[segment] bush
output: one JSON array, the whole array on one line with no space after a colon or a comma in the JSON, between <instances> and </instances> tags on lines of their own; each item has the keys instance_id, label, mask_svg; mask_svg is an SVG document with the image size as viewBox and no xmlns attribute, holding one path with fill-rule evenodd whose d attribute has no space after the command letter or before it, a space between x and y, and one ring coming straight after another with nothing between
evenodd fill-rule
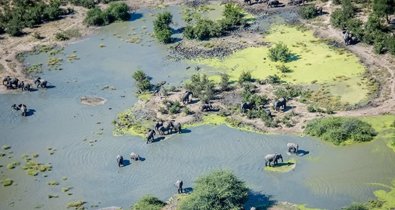
<instances>
[{"instance_id":1,"label":"bush","mask_svg":"<svg viewBox=\"0 0 395 210\"><path fill-rule=\"evenodd\" d=\"M244 71L240 74L239 79L238 81L240 85L241 85L246 82L252 82L255 80L252 77L251 72L247 71Z\"/></svg>"},{"instance_id":2,"label":"bush","mask_svg":"<svg viewBox=\"0 0 395 210\"><path fill-rule=\"evenodd\" d=\"M228 74L224 73L222 74L221 75L221 79L219 85L221 90L223 91L227 91L229 88L229 82L230 76Z\"/></svg>"},{"instance_id":3,"label":"bush","mask_svg":"<svg viewBox=\"0 0 395 210\"><path fill-rule=\"evenodd\" d=\"M372 140L375 135L376 135L376 131L372 128L370 124L357 119L352 118L330 117L328 118L316 119L309 122L304 130L306 134L319 137L326 141L329 141L337 145L347 140L351 140L357 142L363 142Z\"/></svg>"},{"instance_id":4,"label":"bush","mask_svg":"<svg viewBox=\"0 0 395 210\"><path fill-rule=\"evenodd\" d=\"M187 39L191 39L206 40L211 38L220 36L222 34L221 27L215 22L210 20L204 19L199 19L196 24L195 26L190 26L192 25L187 26L184 31L183 34Z\"/></svg>"},{"instance_id":5,"label":"bush","mask_svg":"<svg viewBox=\"0 0 395 210\"><path fill-rule=\"evenodd\" d=\"M160 42L165 43L170 43L171 41L171 37L172 33L171 29L169 25L170 25L172 21L172 17L171 13L167 12L163 12L165 13L160 13L154 21L154 32L155 36Z\"/></svg>"},{"instance_id":6,"label":"bush","mask_svg":"<svg viewBox=\"0 0 395 210\"><path fill-rule=\"evenodd\" d=\"M271 84L278 84L283 83L283 82L280 77L276 74L274 75L270 75L265 79L266 83Z\"/></svg>"},{"instance_id":7,"label":"bush","mask_svg":"<svg viewBox=\"0 0 395 210\"><path fill-rule=\"evenodd\" d=\"M138 70L133 74L132 78L133 77L137 83L138 93L140 93L148 91L151 89L152 85L149 80L149 78L142 70Z\"/></svg>"},{"instance_id":8,"label":"bush","mask_svg":"<svg viewBox=\"0 0 395 210\"><path fill-rule=\"evenodd\" d=\"M191 81L185 85L185 88L193 93L194 96L198 97L201 101L206 102L210 100L214 97L214 89L215 85L213 81L208 79L207 75L203 74L202 75L198 74L192 75L191 80Z\"/></svg>"},{"instance_id":9,"label":"bush","mask_svg":"<svg viewBox=\"0 0 395 210\"><path fill-rule=\"evenodd\" d=\"M307 93L302 87L302 86L286 84L287 85L280 86L275 88L274 90L274 94L277 98L281 98L283 97L287 99L295 98L296 97L306 95Z\"/></svg>"},{"instance_id":10,"label":"bush","mask_svg":"<svg viewBox=\"0 0 395 210\"><path fill-rule=\"evenodd\" d=\"M299 14L300 14L302 18L307 19L311 19L317 16L317 12L315 6L316 5L307 5L309 6L304 6L299 9Z\"/></svg>"},{"instance_id":11,"label":"bush","mask_svg":"<svg viewBox=\"0 0 395 210\"><path fill-rule=\"evenodd\" d=\"M159 210L163 208L166 204L162 201L155 197L150 195L147 195L143 197L138 201L134 204L132 210Z\"/></svg>"},{"instance_id":12,"label":"bush","mask_svg":"<svg viewBox=\"0 0 395 210\"><path fill-rule=\"evenodd\" d=\"M362 204L353 204L348 207L344 208L344 210L367 210L369 209Z\"/></svg>"},{"instance_id":13,"label":"bush","mask_svg":"<svg viewBox=\"0 0 395 210\"><path fill-rule=\"evenodd\" d=\"M278 65L280 66L276 66L278 70L282 73L289 73L293 71L288 67L284 65Z\"/></svg>"},{"instance_id":14,"label":"bush","mask_svg":"<svg viewBox=\"0 0 395 210\"><path fill-rule=\"evenodd\" d=\"M63 32L59 32L55 34L55 39L59 41L65 41L70 39L70 37L69 37Z\"/></svg>"},{"instance_id":15,"label":"bush","mask_svg":"<svg viewBox=\"0 0 395 210\"><path fill-rule=\"evenodd\" d=\"M225 9L223 13L224 18L221 23L224 27L226 29L230 29L233 27L241 25L245 23L244 17L245 15L243 12L242 8L238 5L233 3L229 3L225 5Z\"/></svg>"},{"instance_id":16,"label":"bush","mask_svg":"<svg viewBox=\"0 0 395 210\"><path fill-rule=\"evenodd\" d=\"M269 57L272 61L276 62L279 61L284 62L288 62L292 56L288 48L285 44L281 43L277 44L276 43L275 47L270 48L269 51Z\"/></svg>"},{"instance_id":17,"label":"bush","mask_svg":"<svg viewBox=\"0 0 395 210\"><path fill-rule=\"evenodd\" d=\"M181 105L179 101L174 101L176 102L170 102L171 105L170 106L168 109L170 114L175 114L180 113L181 109Z\"/></svg>"},{"instance_id":18,"label":"bush","mask_svg":"<svg viewBox=\"0 0 395 210\"><path fill-rule=\"evenodd\" d=\"M115 21L125 21L129 19L130 15L128 11L129 10L128 6L124 3L111 3L109 7L105 10L103 11L99 8L96 7L88 11L86 16L84 22L88 25L100 26L107 25Z\"/></svg>"},{"instance_id":19,"label":"bush","mask_svg":"<svg viewBox=\"0 0 395 210\"><path fill-rule=\"evenodd\" d=\"M241 181L229 171L215 171L206 176L201 177L196 180L194 190L186 199L181 202L180 207L181 210L194 210L196 209L205 210L242 209L244 204L247 200L248 196L248 189L242 181Z\"/></svg>"}]
</instances>

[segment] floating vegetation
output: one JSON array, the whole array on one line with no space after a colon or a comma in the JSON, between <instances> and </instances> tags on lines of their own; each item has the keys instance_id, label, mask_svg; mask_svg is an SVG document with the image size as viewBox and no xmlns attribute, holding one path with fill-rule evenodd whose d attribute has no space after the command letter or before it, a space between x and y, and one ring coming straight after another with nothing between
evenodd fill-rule
<instances>
[{"instance_id":1,"label":"floating vegetation","mask_svg":"<svg viewBox=\"0 0 395 210\"><path fill-rule=\"evenodd\" d=\"M78 58L77 54L73 53L69 55L68 54L67 58L69 62L72 62L76 60L79 60L81 58Z\"/></svg>"},{"instance_id":2,"label":"floating vegetation","mask_svg":"<svg viewBox=\"0 0 395 210\"><path fill-rule=\"evenodd\" d=\"M62 61L64 60L62 58L54 57L50 57L48 62L48 66L51 68L56 68L60 66Z\"/></svg>"},{"instance_id":3,"label":"floating vegetation","mask_svg":"<svg viewBox=\"0 0 395 210\"><path fill-rule=\"evenodd\" d=\"M38 158L39 156L39 154L35 153L31 156L34 158Z\"/></svg>"},{"instance_id":4,"label":"floating vegetation","mask_svg":"<svg viewBox=\"0 0 395 210\"><path fill-rule=\"evenodd\" d=\"M52 194L48 195L48 197L49 199L54 198L59 198L59 196L57 195L50 195Z\"/></svg>"},{"instance_id":5,"label":"floating vegetation","mask_svg":"<svg viewBox=\"0 0 395 210\"><path fill-rule=\"evenodd\" d=\"M52 166L49 164L43 164L29 158L26 158L25 160L26 162L24 166L22 166L22 169L27 171L26 172L26 173L31 176L36 176L41 172L45 172L50 171L52 170Z\"/></svg>"},{"instance_id":6,"label":"floating vegetation","mask_svg":"<svg viewBox=\"0 0 395 210\"><path fill-rule=\"evenodd\" d=\"M26 68L25 71L28 73L37 73L42 72L42 68L43 64L35 64L33 65L32 65Z\"/></svg>"},{"instance_id":7,"label":"floating vegetation","mask_svg":"<svg viewBox=\"0 0 395 210\"><path fill-rule=\"evenodd\" d=\"M62 177L62 180L65 181L69 178L66 177Z\"/></svg>"},{"instance_id":8,"label":"floating vegetation","mask_svg":"<svg viewBox=\"0 0 395 210\"><path fill-rule=\"evenodd\" d=\"M142 39L141 41L141 38L137 37L133 37L129 38L128 42L131 43L137 44L141 43Z\"/></svg>"},{"instance_id":9,"label":"floating vegetation","mask_svg":"<svg viewBox=\"0 0 395 210\"><path fill-rule=\"evenodd\" d=\"M100 44L99 47L102 48L106 47L104 44Z\"/></svg>"},{"instance_id":10,"label":"floating vegetation","mask_svg":"<svg viewBox=\"0 0 395 210\"><path fill-rule=\"evenodd\" d=\"M0 153L0 157L2 157L6 156L6 153Z\"/></svg>"},{"instance_id":11,"label":"floating vegetation","mask_svg":"<svg viewBox=\"0 0 395 210\"><path fill-rule=\"evenodd\" d=\"M63 192L67 192L71 190L73 188L70 186L66 187L62 187L61 190Z\"/></svg>"},{"instance_id":12,"label":"floating vegetation","mask_svg":"<svg viewBox=\"0 0 395 210\"><path fill-rule=\"evenodd\" d=\"M15 182L13 180L9 178L6 178L1 181L4 187L10 186Z\"/></svg>"},{"instance_id":13,"label":"floating vegetation","mask_svg":"<svg viewBox=\"0 0 395 210\"><path fill-rule=\"evenodd\" d=\"M80 201L76 201L70 202L67 204L67 208L81 209L85 209L84 208L83 206L87 203L84 201L78 200Z\"/></svg>"},{"instance_id":14,"label":"floating vegetation","mask_svg":"<svg viewBox=\"0 0 395 210\"><path fill-rule=\"evenodd\" d=\"M15 162L17 161L7 164L7 168L10 169L14 169L15 167L20 165L20 162Z\"/></svg>"},{"instance_id":15,"label":"floating vegetation","mask_svg":"<svg viewBox=\"0 0 395 210\"><path fill-rule=\"evenodd\" d=\"M59 185L59 182L55 181L56 180L52 180L47 183L49 186L55 186Z\"/></svg>"},{"instance_id":16,"label":"floating vegetation","mask_svg":"<svg viewBox=\"0 0 395 210\"><path fill-rule=\"evenodd\" d=\"M7 145L4 145L2 146L3 150L7 150L11 149L11 146Z\"/></svg>"}]
</instances>

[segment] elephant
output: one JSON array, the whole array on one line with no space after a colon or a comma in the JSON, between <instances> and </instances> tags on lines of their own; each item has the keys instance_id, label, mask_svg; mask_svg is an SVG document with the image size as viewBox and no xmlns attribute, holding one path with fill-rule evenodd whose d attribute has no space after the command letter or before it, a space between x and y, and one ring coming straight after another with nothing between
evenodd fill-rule
<instances>
[{"instance_id":1,"label":"elephant","mask_svg":"<svg viewBox=\"0 0 395 210\"><path fill-rule=\"evenodd\" d=\"M187 104L191 102L192 101L191 97L193 97L193 93L190 91L185 91L185 92L182 98L182 102L185 104Z\"/></svg>"},{"instance_id":2,"label":"elephant","mask_svg":"<svg viewBox=\"0 0 395 210\"><path fill-rule=\"evenodd\" d=\"M40 77L38 77L34 82L35 85L36 83L38 89L40 87L43 88L47 88L47 81L43 79Z\"/></svg>"},{"instance_id":3,"label":"elephant","mask_svg":"<svg viewBox=\"0 0 395 210\"><path fill-rule=\"evenodd\" d=\"M244 0L244 3L246 3L250 5L251 5L251 0Z\"/></svg>"},{"instance_id":4,"label":"elephant","mask_svg":"<svg viewBox=\"0 0 395 210\"><path fill-rule=\"evenodd\" d=\"M316 14L319 16L323 14L323 8L321 7L316 7L315 11L316 9Z\"/></svg>"},{"instance_id":5,"label":"elephant","mask_svg":"<svg viewBox=\"0 0 395 210\"><path fill-rule=\"evenodd\" d=\"M250 110L254 108L254 105L252 103L248 102L245 102L241 104L241 112L244 113L248 110Z\"/></svg>"},{"instance_id":6,"label":"elephant","mask_svg":"<svg viewBox=\"0 0 395 210\"><path fill-rule=\"evenodd\" d=\"M206 104L202 104L201 109L202 112L206 111L210 111L214 109L213 108L211 104L209 103L204 103Z\"/></svg>"},{"instance_id":7,"label":"elephant","mask_svg":"<svg viewBox=\"0 0 395 210\"><path fill-rule=\"evenodd\" d=\"M3 85L5 82L5 86L8 88L6 89L14 89L18 88L19 80L17 78L13 78L7 77L9 78L5 78L3 81Z\"/></svg>"},{"instance_id":8,"label":"elephant","mask_svg":"<svg viewBox=\"0 0 395 210\"><path fill-rule=\"evenodd\" d=\"M283 158L281 154L280 154L274 153L276 154L269 154L265 156L265 166L273 167L273 166L277 164L279 159L281 159L281 162L283 162ZM272 166L271 164L272 162Z\"/></svg>"},{"instance_id":9,"label":"elephant","mask_svg":"<svg viewBox=\"0 0 395 210\"><path fill-rule=\"evenodd\" d=\"M177 188L178 195L179 194L183 193L183 181L181 180L177 180L175 184L175 185Z\"/></svg>"},{"instance_id":10,"label":"elephant","mask_svg":"<svg viewBox=\"0 0 395 210\"><path fill-rule=\"evenodd\" d=\"M346 45L349 45L356 44L358 41L357 37L353 36L352 32L349 32L345 30L343 30L343 38Z\"/></svg>"},{"instance_id":11,"label":"elephant","mask_svg":"<svg viewBox=\"0 0 395 210\"><path fill-rule=\"evenodd\" d=\"M154 130L159 131L158 129L162 126L163 126L163 121L160 121L156 122L156 123L154 127Z\"/></svg>"},{"instance_id":12,"label":"elephant","mask_svg":"<svg viewBox=\"0 0 395 210\"><path fill-rule=\"evenodd\" d=\"M11 107L15 110L19 111L19 107L15 104L14 103Z\"/></svg>"},{"instance_id":13,"label":"elephant","mask_svg":"<svg viewBox=\"0 0 395 210\"><path fill-rule=\"evenodd\" d=\"M288 4L291 5L300 5L304 4L304 0L290 0Z\"/></svg>"},{"instance_id":14,"label":"elephant","mask_svg":"<svg viewBox=\"0 0 395 210\"><path fill-rule=\"evenodd\" d=\"M22 91L30 91L31 89L31 84L27 84L23 86L25 87L22 88Z\"/></svg>"},{"instance_id":15,"label":"elephant","mask_svg":"<svg viewBox=\"0 0 395 210\"><path fill-rule=\"evenodd\" d=\"M270 7L276 7L281 3L277 0L270 0L267 2L267 6Z\"/></svg>"},{"instance_id":16,"label":"elephant","mask_svg":"<svg viewBox=\"0 0 395 210\"><path fill-rule=\"evenodd\" d=\"M299 148L298 144L294 143L287 143L288 152L291 153L295 153L295 155L298 151L298 147Z\"/></svg>"},{"instance_id":17,"label":"elephant","mask_svg":"<svg viewBox=\"0 0 395 210\"><path fill-rule=\"evenodd\" d=\"M156 133L155 131L150 129L147 134L146 140L146 144L151 143L154 139L154 137Z\"/></svg>"},{"instance_id":18,"label":"elephant","mask_svg":"<svg viewBox=\"0 0 395 210\"><path fill-rule=\"evenodd\" d=\"M173 122L169 121L171 122L163 123L163 125L158 128L158 131L160 135L170 134L172 132L173 126Z\"/></svg>"},{"instance_id":19,"label":"elephant","mask_svg":"<svg viewBox=\"0 0 395 210\"><path fill-rule=\"evenodd\" d=\"M275 100L273 103L273 108L277 111L279 111L281 109L285 110L286 108L286 99L283 97L278 100Z\"/></svg>"},{"instance_id":20,"label":"elephant","mask_svg":"<svg viewBox=\"0 0 395 210\"><path fill-rule=\"evenodd\" d=\"M174 131L174 132L179 133L180 133L182 132L182 128L181 123L177 123L173 121L170 122L171 127L171 131L175 130Z\"/></svg>"},{"instance_id":21,"label":"elephant","mask_svg":"<svg viewBox=\"0 0 395 210\"><path fill-rule=\"evenodd\" d=\"M27 107L25 104L20 104L18 105L14 104L11 106L14 110L19 111L23 112L20 114L23 116L27 116L27 110L28 112Z\"/></svg>"},{"instance_id":22,"label":"elephant","mask_svg":"<svg viewBox=\"0 0 395 210\"><path fill-rule=\"evenodd\" d=\"M18 88L21 88L23 92L25 86L24 81L22 81L18 84Z\"/></svg>"},{"instance_id":23,"label":"elephant","mask_svg":"<svg viewBox=\"0 0 395 210\"><path fill-rule=\"evenodd\" d=\"M136 161L140 160L140 156L137 154L133 152L130 154L130 159Z\"/></svg>"},{"instance_id":24,"label":"elephant","mask_svg":"<svg viewBox=\"0 0 395 210\"><path fill-rule=\"evenodd\" d=\"M124 162L123 156L121 155L117 155L116 159L117 161L118 167L121 167L121 165L124 166L123 162Z\"/></svg>"},{"instance_id":25,"label":"elephant","mask_svg":"<svg viewBox=\"0 0 395 210\"><path fill-rule=\"evenodd\" d=\"M8 84L11 79L11 77L10 76L7 76L3 79L2 83L4 86L8 86Z\"/></svg>"}]
</instances>

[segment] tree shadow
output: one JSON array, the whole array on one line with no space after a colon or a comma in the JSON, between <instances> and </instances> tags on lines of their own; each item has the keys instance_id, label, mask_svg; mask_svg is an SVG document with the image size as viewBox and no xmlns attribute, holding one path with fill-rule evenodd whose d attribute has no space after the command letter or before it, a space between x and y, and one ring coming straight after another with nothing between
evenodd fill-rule
<instances>
[{"instance_id":1,"label":"tree shadow","mask_svg":"<svg viewBox=\"0 0 395 210\"><path fill-rule=\"evenodd\" d=\"M130 18L129 21L134 21L142 18L143 17L143 13L140 13L134 12L130 14Z\"/></svg>"},{"instance_id":2,"label":"tree shadow","mask_svg":"<svg viewBox=\"0 0 395 210\"><path fill-rule=\"evenodd\" d=\"M290 62L296 61L300 59L300 55L295 54L291 54L288 58L287 61Z\"/></svg>"},{"instance_id":3,"label":"tree shadow","mask_svg":"<svg viewBox=\"0 0 395 210\"><path fill-rule=\"evenodd\" d=\"M186 27L179 27L181 28L173 29L174 28L171 29L173 34L180 34L184 32L185 28Z\"/></svg>"},{"instance_id":4,"label":"tree shadow","mask_svg":"<svg viewBox=\"0 0 395 210\"><path fill-rule=\"evenodd\" d=\"M244 205L245 209L251 209L249 208L254 207L258 210L264 210L269 209L269 208L274 206L277 202L276 200L273 200L271 195L265 195L261 193L257 192L250 191L249 194L247 202Z\"/></svg>"}]
</instances>

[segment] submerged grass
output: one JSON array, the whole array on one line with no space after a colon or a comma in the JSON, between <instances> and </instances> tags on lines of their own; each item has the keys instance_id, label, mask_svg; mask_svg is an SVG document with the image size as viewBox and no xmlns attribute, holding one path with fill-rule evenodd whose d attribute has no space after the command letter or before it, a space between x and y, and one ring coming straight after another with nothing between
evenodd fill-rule
<instances>
[{"instance_id":1,"label":"submerged grass","mask_svg":"<svg viewBox=\"0 0 395 210\"><path fill-rule=\"evenodd\" d=\"M202 59L194 61L219 69L219 71L228 73L232 80L237 80L242 71L250 71L253 77L259 79L264 79L270 75L281 74L277 67L279 64L294 70L281 79L291 83L308 85L313 83L318 84L322 84L326 83L330 85L329 91L336 96L341 96L341 101L353 104L357 103L367 97L368 89L363 89L357 84L365 84L362 80L362 75L365 71L365 67L361 64L356 56L344 50L332 48L323 41L315 38L312 32L307 30L301 30L296 27L281 25L279 26L273 26L270 31L264 39L273 44L282 42L289 48L292 54L291 61L284 63L271 61L268 57L269 51L269 47L252 47L241 50L223 59L211 58L213 59ZM337 78L349 78L343 82Z\"/></svg>"}]
</instances>

